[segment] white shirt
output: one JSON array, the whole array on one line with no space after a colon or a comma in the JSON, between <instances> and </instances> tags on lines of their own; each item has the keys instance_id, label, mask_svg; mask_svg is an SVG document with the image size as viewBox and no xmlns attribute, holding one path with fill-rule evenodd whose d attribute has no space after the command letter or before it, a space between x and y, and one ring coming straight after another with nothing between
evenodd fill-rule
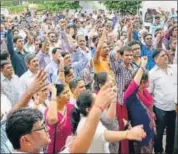
<instances>
[{"instance_id":1,"label":"white shirt","mask_svg":"<svg viewBox=\"0 0 178 154\"><path fill-rule=\"evenodd\" d=\"M165 111L170 111L175 110L175 100L177 92L177 66L175 65L168 65L168 70L167 68L168 73L167 74L161 69L156 66L149 72L150 84L149 90L150 92L153 96L154 105L158 108Z\"/></svg>"},{"instance_id":2,"label":"white shirt","mask_svg":"<svg viewBox=\"0 0 178 154\"><path fill-rule=\"evenodd\" d=\"M92 142L90 146L90 148L89 148L87 153L110 153L109 150L109 141L108 143L105 139L104 133L107 129L103 126L101 122L99 122L94 136ZM86 121L87 117L82 117L80 121L77 129L77 134L82 128L83 130L83 127Z\"/></svg>"},{"instance_id":3,"label":"white shirt","mask_svg":"<svg viewBox=\"0 0 178 154\"><path fill-rule=\"evenodd\" d=\"M19 77L17 75L13 74L11 80L7 79L3 74L2 72L1 75L1 92L6 95L12 104L12 105L16 104L19 99L20 95L19 84L18 86L20 79L19 81Z\"/></svg>"},{"instance_id":4,"label":"white shirt","mask_svg":"<svg viewBox=\"0 0 178 154\"><path fill-rule=\"evenodd\" d=\"M0 120L6 120L7 118L8 113L9 113L12 108L12 105L10 101L7 97L7 96L1 93L1 115L3 115L3 118Z\"/></svg>"},{"instance_id":5,"label":"white shirt","mask_svg":"<svg viewBox=\"0 0 178 154\"><path fill-rule=\"evenodd\" d=\"M44 117L45 112L49 105L49 101L47 99L45 102L46 106L42 104L40 104L38 105L38 109L43 115ZM35 108L35 106L34 101L31 100L29 104L30 109L31 108Z\"/></svg>"},{"instance_id":6,"label":"white shirt","mask_svg":"<svg viewBox=\"0 0 178 154\"><path fill-rule=\"evenodd\" d=\"M19 89L20 87L20 95L23 95L24 93L28 88L32 82L33 78L34 78L34 74L29 70L23 74L20 78L20 84L19 82L20 86Z\"/></svg>"}]
</instances>

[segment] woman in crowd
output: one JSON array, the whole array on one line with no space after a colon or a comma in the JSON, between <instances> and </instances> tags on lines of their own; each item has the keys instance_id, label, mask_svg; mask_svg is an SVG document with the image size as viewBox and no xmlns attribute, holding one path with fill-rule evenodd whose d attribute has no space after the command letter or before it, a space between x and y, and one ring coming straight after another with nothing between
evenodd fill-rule
<instances>
[{"instance_id":1,"label":"woman in crowd","mask_svg":"<svg viewBox=\"0 0 178 154\"><path fill-rule=\"evenodd\" d=\"M142 136L141 134L140 136L136 130L143 126L137 126L132 128L131 130L123 131L113 131L107 130L105 126L100 122L99 122L92 142L89 149L88 148L88 153L110 153L109 148L109 142L117 142L124 139L137 140L141 141L141 140L147 135L143 132ZM93 94L89 91L83 91L78 99L77 104L78 108L74 108L74 109L72 112L72 117L73 133L76 134L74 133L78 134L83 126L92 107L96 105L94 102L95 100L95 94ZM114 103L115 101L116 103L116 96L112 99ZM99 108L103 111L103 110L100 106Z\"/></svg>"},{"instance_id":2,"label":"woman in crowd","mask_svg":"<svg viewBox=\"0 0 178 154\"><path fill-rule=\"evenodd\" d=\"M117 130L119 130L119 126L118 121L116 117L116 101L115 103L111 103L109 107L106 109L105 110L102 115L101 120L102 124L109 130L119 131ZM103 72L95 74L94 79L94 88L96 93L98 93L102 86L106 83L111 82L113 87L113 90L117 89L114 87L115 85L114 79L106 72ZM112 142L114 143L110 143L109 148L110 152L113 153L118 153L119 151L119 143L117 142Z\"/></svg>"},{"instance_id":3,"label":"woman in crowd","mask_svg":"<svg viewBox=\"0 0 178 154\"><path fill-rule=\"evenodd\" d=\"M125 88L126 89L124 95L124 101L126 104L128 112L128 116L131 121L131 125L134 126L141 124L143 124L144 128L145 131L147 135L145 139L144 139L140 142L135 141L133 142L135 153L152 153L153 147L153 141L155 125L154 119L154 115L152 109L153 105L153 101L152 97L147 90L149 83L148 78L148 74L145 70L145 67L147 63L147 57L142 57L141 62L141 66L138 70L134 78Z\"/></svg>"},{"instance_id":4,"label":"woman in crowd","mask_svg":"<svg viewBox=\"0 0 178 154\"><path fill-rule=\"evenodd\" d=\"M47 123L50 129L49 132L51 140L51 141L47 149L47 153L53 153L60 152L64 146L66 141L67 137L71 135L72 133L71 116L71 112L73 108L73 105L69 104L68 103L70 98L69 91L66 86L65 86L62 84L56 84L55 87L52 88L52 94L51 101L49 107L49 108L46 112L45 116L47 121Z\"/></svg>"}]
</instances>

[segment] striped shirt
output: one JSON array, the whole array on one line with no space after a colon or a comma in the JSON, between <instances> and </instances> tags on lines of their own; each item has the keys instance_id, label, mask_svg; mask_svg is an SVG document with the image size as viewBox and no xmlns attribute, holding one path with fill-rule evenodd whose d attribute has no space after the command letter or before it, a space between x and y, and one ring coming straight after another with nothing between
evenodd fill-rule
<instances>
[{"instance_id":1,"label":"striped shirt","mask_svg":"<svg viewBox=\"0 0 178 154\"><path fill-rule=\"evenodd\" d=\"M2 120L4 121L1 121L1 152L0 153L13 153L12 150L13 152L13 148L11 144L6 135L5 127L6 125L6 120Z\"/></svg>"},{"instance_id":2,"label":"striped shirt","mask_svg":"<svg viewBox=\"0 0 178 154\"><path fill-rule=\"evenodd\" d=\"M132 69L130 69L126 68L124 64L121 60L119 61L117 61L115 57L116 57L116 51L114 50L112 51L111 51L109 55L110 63L111 68L114 73L116 78L116 82L118 91L118 99L120 104L124 103L123 102L123 91L125 86L130 79L132 79L133 72L139 68L133 63L131 63Z\"/></svg>"}]
</instances>

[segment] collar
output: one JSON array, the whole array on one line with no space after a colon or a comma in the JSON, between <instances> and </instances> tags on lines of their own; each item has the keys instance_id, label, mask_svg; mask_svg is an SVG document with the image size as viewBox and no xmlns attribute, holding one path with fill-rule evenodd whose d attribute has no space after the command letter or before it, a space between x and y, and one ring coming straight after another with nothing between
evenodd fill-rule
<instances>
[{"instance_id":1,"label":"collar","mask_svg":"<svg viewBox=\"0 0 178 154\"><path fill-rule=\"evenodd\" d=\"M26 73L26 75L27 73L29 77L33 77L34 74L28 69Z\"/></svg>"},{"instance_id":2,"label":"collar","mask_svg":"<svg viewBox=\"0 0 178 154\"><path fill-rule=\"evenodd\" d=\"M158 65L154 65L156 66L154 67L156 71L160 70L161 69ZM167 68L171 68L171 65L167 65Z\"/></svg>"},{"instance_id":3,"label":"collar","mask_svg":"<svg viewBox=\"0 0 178 154\"><path fill-rule=\"evenodd\" d=\"M23 52L21 52L16 48L15 48L17 53L20 54L24 55L24 54L28 53L23 49Z\"/></svg>"},{"instance_id":4,"label":"collar","mask_svg":"<svg viewBox=\"0 0 178 154\"><path fill-rule=\"evenodd\" d=\"M134 66L133 62L130 63L130 65L132 69L126 67L126 66L123 61L121 61L121 65L125 68L130 70L134 70L135 67Z\"/></svg>"},{"instance_id":5,"label":"collar","mask_svg":"<svg viewBox=\"0 0 178 154\"><path fill-rule=\"evenodd\" d=\"M86 46L86 50L84 50L79 47L78 46L78 50L83 51L86 53L89 53L90 51Z\"/></svg>"},{"instance_id":6,"label":"collar","mask_svg":"<svg viewBox=\"0 0 178 154\"><path fill-rule=\"evenodd\" d=\"M50 62L55 65L58 65L58 63L53 60Z\"/></svg>"},{"instance_id":7,"label":"collar","mask_svg":"<svg viewBox=\"0 0 178 154\"><path fill-rule=\"evenodd\" d=\"M1 73L1 81L8 80L10 80L4 76L2 72ZM12 79L13 77L15 75L12 75Z\"/></svg>"},{"instance_id":8,"label":"collar","mask_svg":"<svg viewBox=\"0 0 178 154\"><path fill-rule=\"evenodd\" d=\"M3 81L7 79L3 74L1 71L1 81Z\"/></svg>"}]
</instances>

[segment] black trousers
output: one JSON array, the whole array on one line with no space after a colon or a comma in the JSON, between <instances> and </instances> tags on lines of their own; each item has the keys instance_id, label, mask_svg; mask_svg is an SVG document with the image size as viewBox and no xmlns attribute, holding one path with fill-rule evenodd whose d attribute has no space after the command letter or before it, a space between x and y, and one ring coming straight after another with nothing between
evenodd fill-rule
<instances>
[{"instance_id":1,"label":"black trousers","mask_svg":"<svg viewBox=\"0 0 178 154\"><path fill-rule=\"evenodd\" d=\"M174 148L174 154L178 154L178 114L177 112L176 121L176 126L175 135Z\"/></svg>"},{"instance_id":2,"label":"black trousers","mask_svg":"<svg viewBox=\"0 0 178 154\"><path fill-rule=\"evenodd\" d=\"M164 130L166 127L166 145L165 152L168 154L172 154L174 150L174 144L175 126L176 112L174 111L164 111L158 108L154 107L154 111L156 115L156 123L157 135L155 136L155 140L154 149L155 153L162 153L163 151L163 147L162 143Z\"/></svg>"}]
</instances>

